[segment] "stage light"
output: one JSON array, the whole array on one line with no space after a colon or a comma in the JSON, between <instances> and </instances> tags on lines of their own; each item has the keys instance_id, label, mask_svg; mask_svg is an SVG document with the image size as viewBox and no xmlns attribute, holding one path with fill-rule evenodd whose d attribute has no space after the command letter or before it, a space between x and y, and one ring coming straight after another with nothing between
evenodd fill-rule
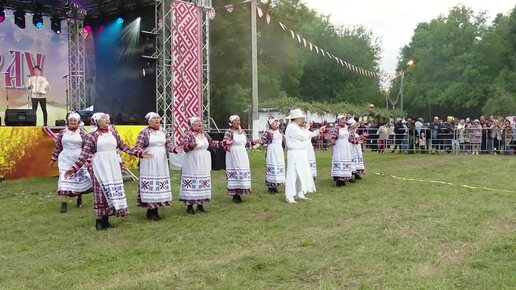
<instances>
[{"instance_id":1,"label":"stage light","mask_svg":"<svg viewBox=\"0 0 516 290\"><path fill-rule=\"evenodd\" d=\"M25 16L25 11L21 9L17 9L13 14L15 23L19 28L23 29L26 27Z\"/></svg>"},{"instance_id":2,"label":"stage light","mask_svg":"<svg viewBox=\"0 0 516 290\"><path fill-rule=\"evenodd\" d=\"M61 20L58 16L54 16L50 19L51 23L51 28L56 34L60 34L61 32Z\"/></svg>"},{"instance_id":3,"label":"stage light","mask_svg":"<svg viewBox=\"0 0 516 290\"><path fill-rule=\"evenodd\" d=\"M83 21L83 26L85 31L90 32L93 30L93 20L91 16L87 14Z\"/></svg>"},{"instance_id":4,"label":"stage light","mask_svg":"<svg viewBox=\"0 0 516 290\"><path fill-rule=\"evenodd\" d=\"M5 14L4 9L1 5L0 8L0 23L4 22L5 20Z\"/></svg>"},{"instance_id":5,"label":"stage light","mask_svg":"<svg viewBox=\"0 0 516 290\"><path fill-rule=\"evenodd\" d=\"M43 17L41 13L37 12L33 14L33 18L32 19L34 26L38 28L42 28L43 26Z\"/></svg>"},{"instance_id":6,"label":"stage light","mask_svg":"<svg viewBox=\"0 0 516 290\"><path fill-rule=\"evenodd\" d=\"M124 19L122 17L118 17L116 20L116 23L119 24L123 24L124 23Z\"/></svg>"}]
</instances>

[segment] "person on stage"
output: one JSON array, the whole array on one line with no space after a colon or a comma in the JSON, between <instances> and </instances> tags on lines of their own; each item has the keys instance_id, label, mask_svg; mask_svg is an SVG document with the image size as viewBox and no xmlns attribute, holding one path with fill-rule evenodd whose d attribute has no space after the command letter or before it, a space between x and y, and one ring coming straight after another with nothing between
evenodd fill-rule
<instances>
[{"instance_id":1,"label":"person on stage","mask_svg":"<svg viewBox=\"0 0 516 290\"><path fill-rule=\"evenodd\" d=\"M287 152L287 170L285 188L286 201L290 204L296 203L295 198L300 199L307 199L304 194L311 192L315 192L316 190L314 181L312 177L310 166L308 160L306 141L310 139L310 133L302 128L305 122L305 116L300 109L295 109L290 111L290 115L286 118L290 120L285 133Z\"/></svg>"},{"instance_id":2,"label":"person on stage","mask_svg":"<svg viewBox=\"0 0 516 290\"><path fill-rule=\"evenodd\" d=\"M261 137L260 144L266 146L266 166L265 181L269 193L278 193L278 187L285 184L285 163L283 147L284 136L279 128L279 120L272 116L268 119L269 129L264 132Z\"/></svg>"},{"instance_id":3,"label":"person on stage","mask_svg":"<svg viewBox=\"0 0 516 290\"><path fill-rule=\"evenodd\" d=\"M47 120L48 116L46 106L46 96L49 90L49 83L46 78L42 74L42 69L38 66L34 66L32 75L29 79L27 84L27 88L30 92L31 96L32 109L37 113L38 102L41 106L43 114L43 126L47 126Z\"/></svg>"},{"instance_id":4,"label":"person on stage","mask_svg":"<svg viewBox=\"0 0 516 290\"><path fill-rule=\"evenodd\" d=\"M132 148L124 143L116 130L110 126L110 118L108 114L101 113L96 115L93 121L97 126L96 130L88 134L80 156L73 166L66 172L65 176L70 176L75 173L91 158L91 167L90 174L92 178L94 195L93 202L94 214L96 218L96 222L95 226L98 231L106 229L111 226L109 222L109 216L114 215L121 217L128 214L128 210L119 158L117 154L117 148L127 153L140 158L153 158L152 154L139 149Z\"/></svg>"},{"instance_id":5,"label":"person on stage","mask_svg":"<svg viewBox=\"0 0 516 290\"><path fill-rule=\"evenodd\" d=\"M238 204L242 202L242 196L246 195L251 193L251 174L248 154L245 148L249 148L255 145L259 141L248 141L245 133L240 126L240 118L236 115L232 115L229 119L230 128L226 130L223 140L232 145L226 147L226 151L227 151L225 160L226 164L227 194L232 197L233 202Z\"/></svg>"},{"instance_id":6,"label":"person on stage","mask_svg":"<svg viewBox=\"0 0 516 290\"><path fill-rule=\"evenodd\" d=\"M139 161L139 188L137 200L137 206L147 208L146 218L150 220L157 221L162 219L158 211L160 207L170 206L172 203L172 197L170 181L170 175L167 152L177 153L182 151L181 147L177 147L171 142L169 133L164 130L160 124L161 118L157 113L149 112L145 117L149 126L141 130L137 138L135 149L148 152L154 155L154 158L146 159L144 158Z\"/></svg>"},{"instance_id":7,"label":"person on stage","mask_svg":"<svg viewBox=\"0 0 516 290\"><path fill-rule=\"evenodd\" d=\"M360 180L365 173L365 168L363 158L362 146L367 140L367 133L365 132L361 134L358 133L357 130L360 124L361 123L357 122L351 117L347 122L349 129L349 135L352 151L351 149L352 157L352 172L356 180Z\"/></svg>"},{"instance_id":8,"label":"person on stage","mask_svg":"<svg viewBox=\"0 0 516 290\"><path fill-rule=\"evenodd\" d=\"M77 196L76 205L79 209L82 205L82 194L92 192L92 183L91 178L87 170L83 165L77 172L68 178L65 177L65 173L79 158L86 135L86 133L80 130L79 126L80 120L80 115L76 113L70 113L67 118L67 127L59 132L57 136L55 149L51 157L50 166L53 167L56 161L58 162L59 174L57 194L65 199L61 204L60 213L66 213L68 204L66 199Z\"/></svg>"},{"instance_id":9,"label":"person on stage","mask_svg":"<svg viewBox=\"0 0 516 290\"><path fill-rule=\"evenodd\" d=\"M346 117L343 115L339 115L337 118L337 123L332 132L331 137L331 142L333 146L332 155L332 163L331 174L335 182L337 187L345 186L346 181L352 180L352 146L349 140L349 132L348 127L346 124Z\"/></svg>"},{"instance_id":10,"label":"person on stage","mask_svg":"<svg viewBox=\"0 0 516 290\"><path fill-rule=\"evenodd\" d=\"M202 119L198 117L191 117L188 121L191 130L186 131L182 141L182 146L185 153L182 163L180 193L179 191L180 201L184 202L187 206L187 213L192 214L205 212L204 205L211 201L211 155L207 148L219 148L224 144L228 145L228 142L218 141L213 141L211 137L203 129ZM196 209L193 208L196 204Z\"/></svg>"}]
</instances>

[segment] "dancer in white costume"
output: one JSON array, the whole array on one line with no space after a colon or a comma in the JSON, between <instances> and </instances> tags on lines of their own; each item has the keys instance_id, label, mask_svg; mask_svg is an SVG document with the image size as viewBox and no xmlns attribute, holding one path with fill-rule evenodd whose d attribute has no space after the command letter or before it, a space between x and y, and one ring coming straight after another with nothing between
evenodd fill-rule
<instances>
[{"instance_id":1,"label":"dancer in white costume","mask_svg":"<svg viewBox=\"0 0 516 290\"><path fill-rule=\"evenodd\" d=\"M317 165L315 153L314 148L312 142L312 138L319 136L320 132L319 130L313 131L310 130L310 127L309 122L305 121L305 123L302 129L308 132L308 138L305 143L307 149L307 153L308 161L310 166L311 174L314 180L314 184L317 174Z\"/></svg>"},{"instance_id":2,"label":"dancer in white costume","mask_svg":"<svg viewBox=\"0 0 516 290\"><path fill-rule=\"evenodd\" d=\"M211 137L203 130L203 126L201 118L197 117L192 117L187 121L190 126L190 130L186 131L183 137L182 143L183 149L185 153L182 165L181 176L181 185L179 194L180 198L187 206L187 214L194 214L197 212L205 212L204 205L210 201L212 193L211 190L211 155L207 148L218 148L229 143L220 141L213 141ZM192 207L197 204L196 210Z\"/></svg>"},{"instance_id":3,"label":"dancer in white costume","mask_svg":"<svg viewBox=\"0 0 516 290\"><path fill-rule=\"evenodd\" d=\"M233 203L241 203L242 201L241 197L251 193L251 174L248 154L246 149L250 148L260 141L248 141L245 133L240 126L240 118L236 115L232 115L229 119L230 128L226 130L223 141L232 144L226 147L226 156L225 160L226 164L227 194L232 197Z\"/></svg>"},{"instance_id":4,"label":"dancer in white costume","mask_svg":"<svg viewBox=\"0 0 516 290\"><path fill-rule=\"evenodd\" d=\"M284 136L279 128L279 120L272 116L268 119L269 129L262 134L260 142L263 145L267 146L266 153L266 167L265 180L269 193L278 193L278 187L285 184L285 163L283 146Z\"/></svg>"},{"instance_id":5,"label":"dancer in white costume","mask_svg":"<svg viewBox=\"0 0 516 290\"><path fill-rule=\"evenodd\" d=\"M309 138L309 133L305 130L301 129L305 121L305 116L300 109L293 109L287 118L290 120L285 133L287 152L287 170L285 190L286 199L287 203L296 203L295 198L302 199L307 199L304 194L317 191L312 177L307 154L306 143Z\"/></svg>"},{"instance_id":6,"label":"dancer in white costume","mask_svg":"<svg viewBox=\"0 0 516 290\"><path fill-rule=\"evenodd\" d=\"M170 181L170 172L168 162L168 152L175 153L182 152L181 147L173 145L169 133L164 130L160 124L161 118L157 113L151 112L145 116L149 126L141 130L137 138L135 148L141 150L146 151L154 155L154 158L148 159L140 159L139 166L139 189L137 199L137 206L147 208L146 218L155 221L160 220L161 216L158 211L160 207L170 206L172 202L172 197Z\"/></svg>"},{"instance_id":7,"label":"dancer in white costume","mask_svg":"<svg viewBox=\"0 0 516 290\"><path fill-rule=\"evenodd\" d=\"M50 164L51 168L57 160L58 162L59 172L58 189L57 194L65 198L77 196L76 207L79 208L82 206L82 194L92 192L92 181L86 167L80 168L77 173L73 174L70 178L65 178L64 174L77 160L79 158L86 135L79 127L80 119L80 115L76 113L69 113L67 120L67 127L59 132L56 139L56 146L51 158ZM65 214L67 211L67 201L62 201L60 212Z\"/></svg>"},{"instance_id":8,"label":"dancer in white costume","mask_svg":"<svg viewBox=\"0 0 516 290\"><path fill-rule=\"evenodd\" d=\"M337 118L337 123L332 133L331 137L331 141L333 146L332 157L332 164L331 173L337 187L345 185L345 182L352 179L352 146L349 140L349 133L348 128L346 124L346 117L340 114Z\"/></svg>"},{"instance_id":9,"label":"dancer in white costume","mask_svg":"<svg viewBox=\"0 0 516 290\"><path fill-rule=\"evenodd\" d=\"M349 138L351 146L352 162L352 172L356 180L362 179L362 177L365 173L365 168L363 158L362 145L366 142L368 134L365 132L360 135L358 134L357 129L360 123L356 122L352 117L346 121L349 127Z\"/></svg>"}]
</instances>

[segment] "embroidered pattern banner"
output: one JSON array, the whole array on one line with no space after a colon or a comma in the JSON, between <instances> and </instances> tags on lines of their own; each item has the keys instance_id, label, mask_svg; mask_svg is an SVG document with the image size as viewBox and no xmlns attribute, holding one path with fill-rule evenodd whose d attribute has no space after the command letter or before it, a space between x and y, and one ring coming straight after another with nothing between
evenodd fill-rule
<instances>
[{"instance_id":1,"label":"embroidered pattern banner","mask_svg":"<svg viewBox=\"0 0 516 290\"><path fill-rule=\"evenodd\" d=\"M199 7L192 4L180 1L173 1L173 7L172 28L173 44L172 42L173 58L173 62L172 66L173 74L173 88L174 104L173 111L175 123L174 126L174 139L177 145L181 142L183 136L183 132L188 129L187 120L193 116L201 116L202 112L202 81L201 68L202 64L201 43L201 32L202 26L201 19L202 15Z\"/></svg>"}]
</instances>

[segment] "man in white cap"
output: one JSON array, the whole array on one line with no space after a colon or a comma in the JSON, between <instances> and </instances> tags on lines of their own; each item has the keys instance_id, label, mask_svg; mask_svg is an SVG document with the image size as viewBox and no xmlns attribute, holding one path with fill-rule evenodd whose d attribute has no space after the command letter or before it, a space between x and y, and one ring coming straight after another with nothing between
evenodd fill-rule
<instances>
[{"instance_id":1,"label":"man in white cap","mask_svg":"<svg viewBox=\"0 0 516 290\"><path fill-rule=\"evenodd\" d=\"M305 121L305 116L300 109L295 109L290 111L290 115L286 118L290 120L285 133L287 152L287 170L285 187L286 203L296 203L295 198L302 199L307 199L305 193L316 191L315 184L311 174L306 147L306 142L310 137L310 132L302 129Z\"/></svg>"}]
</instances>

